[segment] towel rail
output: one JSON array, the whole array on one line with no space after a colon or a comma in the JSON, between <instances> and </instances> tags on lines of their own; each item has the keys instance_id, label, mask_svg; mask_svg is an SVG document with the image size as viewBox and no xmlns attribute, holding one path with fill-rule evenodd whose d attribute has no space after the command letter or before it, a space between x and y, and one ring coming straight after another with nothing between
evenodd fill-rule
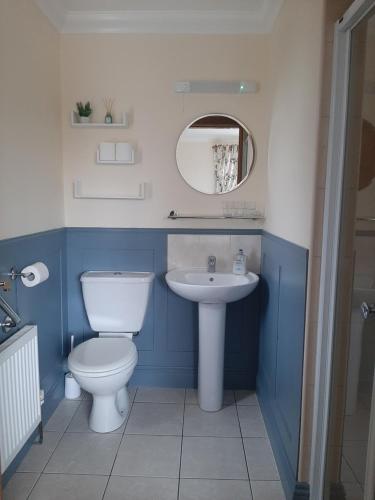
<instances>
[{"instance_id":1,"label":"towel rail","mask_svg":"<svg viewBox=\"0 0 375 500\"><path fill-rule=\"evenodd\" d=\"M367 222L375 222L375 217L357 217L356 221Z\"/></svg>"}]
</instances>

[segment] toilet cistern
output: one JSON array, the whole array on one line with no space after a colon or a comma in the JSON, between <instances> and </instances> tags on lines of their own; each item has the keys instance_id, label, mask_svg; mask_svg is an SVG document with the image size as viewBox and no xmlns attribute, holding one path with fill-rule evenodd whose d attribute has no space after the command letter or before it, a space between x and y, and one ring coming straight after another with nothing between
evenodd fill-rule
<instances>
[{"instance_id":1,"label":"toilet cistern","mask_svg":"<svg viewBox=\"0 0 375 500\"><path fill-rule=\"evenodd\" d=\"M207 269L208 273L215 273L216 269L216 257L212 255L211 254L208 258L208 265Z\"/></svg>"}]
</instances>

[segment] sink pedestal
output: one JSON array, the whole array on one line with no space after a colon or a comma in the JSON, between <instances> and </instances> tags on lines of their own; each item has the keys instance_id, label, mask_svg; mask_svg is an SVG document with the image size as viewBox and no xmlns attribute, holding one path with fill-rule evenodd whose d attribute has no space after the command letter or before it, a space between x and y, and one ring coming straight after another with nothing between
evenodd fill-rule
<instances>
[{"instance_id":1,"label":"sink pedestal","mask_svg":"<svg viewBox=\"0 0 375 500\"><path fill-rule=\"evenodd\" d=\"M206 411L217 411L221 409L223 404L224 353L225 333L226 303L199 303L199 351L198 374L198 394L199 406Z\"/></svg>"}]
</instances>

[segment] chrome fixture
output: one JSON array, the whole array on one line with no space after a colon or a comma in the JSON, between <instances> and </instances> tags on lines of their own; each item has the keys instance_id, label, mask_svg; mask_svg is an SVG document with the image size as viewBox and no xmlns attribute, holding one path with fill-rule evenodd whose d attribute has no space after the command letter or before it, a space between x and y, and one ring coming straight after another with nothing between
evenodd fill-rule
<instances>
[{"instance_id":1,"label":"chrome fixture","mask_svg":"<svg viewBox=\"0 0 375 500\"><path fill-rule=\"evenodd\" d=\"M254 215L248 215L244 216L236 215L210 215L180 214L175 210L171 210L168 216L168 219L176 220L177 219L227 219L231 220L235 219L244 220L258 220L262 221L266 219L262 214L258 213L254 213Z\"/></svg>"},{"instance_id":2,"label":"chrome fixture","mask_svg":"<svg viewBox=\"0 0 375 500\"><path fill-rule=\"evenodd\" d=\"M375 304L370 304L370 306L367 302L363 302L361 305L361 309L362 317L366 320L371 316L375 316Z\"/></svg>"},{"instance_id":3,"label":"chrome fixture","mask_svg":"<svg viewBox=\"0 0 375 500\"><path fill-rule=\"evenodd\" d=\"M367 222L375 222L375 217L357 217L356 221Z\"/></svg>"},{"instance_id":4,"label":"chrome fixture","mask_svg":"<svg viewBox=\"0 0 375 500\"><path fill-rule=\"evenodd\" d=\"M9 304L0 296L0 307L7 315L5 319L0 325L5 333L7 333L10 329L15 327L21 322L21 318L19 316Z\"/></svg>"},{"instance_id":5,"label":"chrome fixture","mask_svg":"<svg viewBox=\"0 0 375 500\"><path fill-rule=\"evenodd\" d=\"M212 255L208 257L208 272L211 273L215 273L216 269L216 257Z\"/></svg>"},{"instance_id":6,"label":"chrome fixture","mask_svg":"<svg viewBox=\"0 0 375 500\"><path fill-rule=\"evenodd\" d=\"M16 271L16 270L13 266L10 271L10 272L7 273L1 272L0 273L1 276L5 276L9 277L14 281L17 277L21 277L30 279L30 280L34 279L34 274L30 272L31 273L24 273Z\"/></svg>"}]
</instances>

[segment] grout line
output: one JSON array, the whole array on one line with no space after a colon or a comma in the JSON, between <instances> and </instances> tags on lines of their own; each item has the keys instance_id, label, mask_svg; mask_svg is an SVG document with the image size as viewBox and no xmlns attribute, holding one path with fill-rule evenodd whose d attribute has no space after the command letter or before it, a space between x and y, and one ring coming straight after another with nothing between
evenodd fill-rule
<instances>
[{"instance_id":1,"label":"grout line","mask_svg":"<svg viewBox=\"0 0 375 500\"><path fill-rule=\"evenodd\" d=\"M68 424L65 429L61 434L61 435L51 453L45 465L40 473L40 475L37 482L39 481L40 477L44 472L50 461L53 455L63 438L66 432L66 430L69 426L75 415L78 411L78 410L81 405L81 402L77 407L76 411L73 414L70 419ZM35 484L27 498L29 498L29 497L37 483L35 483ZM46 431L45 434L47 434L47 432L53 432L57 433L59 432L53 431ZM61 402L60 402L54 413L56 412ZM55 414L52 414L50 418L53 418L51 417ZM44 443L40 444L43 445L43 444Z\"/></svg>"},{"instance_id":2,"label":"grout line","mask_svg":"<svg viewBox=\"0 0 375 500\"><path fill-rule=\"evenodd\" d=\"M179 467L178 478L177 499L178 500L180 495L180 490L181 474L182 456L183 448L184 430L185 414L186 402L186 398L187 392L185 387L184 398L183 408L182 423L181 437L180 454Z\"/></svg>"},{"instance_id":3,"label":"grout line","mask_svg":"<svg viewBox=\"0 0 375 500\"><path fill-rule=\"evenodd\" d=\"M356 473L354 471L349 461L345 456L343 452L341 455L342 460L344 460L347 466L350 470L354 477L356 481L356 483L351 483L354 484L358 484L362 490L364 489L362 484L359 480ZM340 475L341 477L341 472Z\"/></svg>"},{"instance_id":4,"label":"grout line","mask_svg":"<svg viewBox=\"0 0 375 500\"><path fill-rule=\"evenodd\" d=\"M37 483L38 483L41 476L41 473L36 473L38 476L30 491L29 492L26 497L26 500L29 499L29 498ZM15 477L17 473L16 471L13 477Z\"/></svg>"},{"instance_id":5,"label":"grout line","mask_svg":"<svg viewBox=\"0 0 375 500\"><path fill-rule=\"evenodd\" d=\"M138 389L138 387L136 387L134 397L129 407L128 416L127 414L126 421L123 432L122 432L120 441L118 446L117 449L108 478L106 486L103 493L102 500L104 500L109 483L110 479L112 476L113 469L118 456L119 450L123 441L125 434L125 429L126 429L135 400Z\"/></svg>"},{"instance_id":6,"label":"grout line","mask_svg":"<svg viewBox=\"0 0 375 500\"><path fill-rule=\"evenodd\" d=\"M237 418L240 431L242 447L243 449L244 456L246 468L248 479L251 496L252 499L254 499L251 482L249 470L246 453L243 435L242 432L241 424L238 412L238 408L236 398L235 401L235 405Z\"/></svg>"}]
</instances>

